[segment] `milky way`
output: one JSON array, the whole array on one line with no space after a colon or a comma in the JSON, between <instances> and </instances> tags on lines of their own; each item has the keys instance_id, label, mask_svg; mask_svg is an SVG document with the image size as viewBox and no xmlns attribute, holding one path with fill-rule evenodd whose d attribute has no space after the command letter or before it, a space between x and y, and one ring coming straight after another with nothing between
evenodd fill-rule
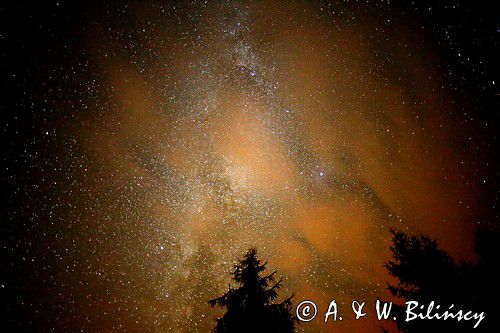
<instances>
[{"instance_id":1,"label":"milky way","mask_svg":"<svg viewBox=\"0 0 500 333\"><path fill-rule=\"evenodd\" d=\"M206 301L226 291L231 265L252 245L285 279L284 296L293 293L296 300L313 299L323 308L331 298L343 302L389 297L384 262L389 259L390 228L428 234L455 257L469 259L480 204L477 153L472 126L459 108L440 66L440 60L427 33L408 19L394 19L391 12L377 12L345 4L238 2L202 2L188 5L131 3L117 8L98 8L98 14L77 24L78 46L82 55L74 64L78 83L50 91L48 105L58 116L41 131L52 150L49 161L36 176L43 208L23 213L35 220L36 240L26 255L50 286L34 295L36 309L50 298L52 317L41 309L33 319L51 317L48 324L57 329L83 329L144 331L205 332L214 327L214 319L220 312L209 307ZM325 327L321 322L299 325L299 331L361 331L380 328L371 318L357 322L348 320ZM78 97L65 99L65 90Z\"/></svg>"}]
</instances>

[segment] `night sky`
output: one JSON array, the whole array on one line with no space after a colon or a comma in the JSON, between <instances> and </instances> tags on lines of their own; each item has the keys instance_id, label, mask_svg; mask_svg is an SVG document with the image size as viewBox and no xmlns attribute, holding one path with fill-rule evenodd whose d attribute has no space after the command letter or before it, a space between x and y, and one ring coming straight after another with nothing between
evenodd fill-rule
<instances>
[{"instance_id":1,"label":"night sky","mask_svg":"<svg viewBox=\"0 0 500 333\"><path fill-rule=\"evenodd\" d=\"M500 25L493 1L372 1L367 3L355 1L196 1L53 2L33 3L1 4L0 54L2 73L1 113L2 155L1 185L5 192L1 220L1 254L0 289L4 326L17 331L57 331L208 332L221 312L210 308L206 302L227 290L231 265L252 245L285 279L284 295L293 293L296 300L313 299L324 308L332 298L347 304L353 299L373 300L389 296L386 289L389 278L382 264L390 258L390 228L428 234L456 259L473 261L474 231L481 226L497 228L500 181L498 161L498 68L494 54L499 48ZM377 332L381 326L371 318L358 322L347 320L326 326L320 322L299 325L299 332Z\"/></svg>"}]
</instances>

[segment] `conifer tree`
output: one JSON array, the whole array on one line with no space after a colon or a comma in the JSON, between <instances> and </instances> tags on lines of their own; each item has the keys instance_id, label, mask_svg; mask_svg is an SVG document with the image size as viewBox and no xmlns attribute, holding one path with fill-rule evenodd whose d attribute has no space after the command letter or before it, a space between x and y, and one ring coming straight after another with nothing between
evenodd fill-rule
<instances>
[{"instance_id":1,"label":"conifer tree","mask_svg":"<svg viewBox=\"0 0 500 333\"><path fill-rule=\"evenodd\" d=\"M295 319L291 312L291 300L292 296L281 302L277 303L278 291L282 285L282 279L276 280L276 271L264 275L267 263L263 263L258 259L256 249L251 247L245 255L234 267L232 278L237 284L236 289L230 286L228 291L222 296L209 301L210 306L220 306L226 308L226 312L217 322L214 332L220 333L235 332L241 333L252 332L275 332L286 333L295 331Z\"/></svg>"},{"instance_id":2,"label":"conifer tree","mask_svg":"<svg viewBox=\"0 0 500 333\"><path fill-rule=\"evenodd\" d=\"M407 234L401 231L392 230L392 244L391 248L393 260L386 262L385 266L389 274L396 279L397 284L389 284L388 288L393 296L409 301L416 301L420 304L428 304L432 301L444 308L452 304L458 309L462 309L490 313L496 313L499 307L497 300L499 296L498 280L500 276L498 272L499 253L498 248L500 234L495 230L479 230L476 236L476 251L480 260L476 263L458 263L453 260L448 253L440 249L436 241L423 235L417 236ZM394 311L396 315L399 329L403 332L471 332L500 332L498 321L487 315L480 327L474 329L463 321L449 320L416 320L406 323L405 306L394 306Z\"/></svg>"}]
</instances>

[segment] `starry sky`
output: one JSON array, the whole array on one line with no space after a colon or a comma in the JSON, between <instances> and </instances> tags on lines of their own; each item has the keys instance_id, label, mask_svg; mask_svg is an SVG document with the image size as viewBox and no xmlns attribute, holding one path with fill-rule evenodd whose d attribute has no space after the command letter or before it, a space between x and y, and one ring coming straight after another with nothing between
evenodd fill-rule
<instances>
[{"instance_id":1,"label":"starry sky","mask_svg":"<svg viewBox=\"0 0 500 333\"><path fill-rule=\"evenodd\" d=\"M457 260L473 260L474 231L481 225L496 226L498 198L498 92L493 53L498 47L500 28L489 3L478 4L471 1L414 2L280 1L136 1L71 4L61 1L35 5L24 3L2 6L1 15L11 20L0 35L2 67L7 74L2 105L7 117L1 129L6 148L2 157L2 186L9 194L2 211L2 271L0 281L9 327L50 331L208 332L221 311L210 309L206 302L227 290L231 265L252 245L285 279L284 295L293 293L296 300L314 299L323 310L332 298L348 305L351 299L373 300L388 296L384 262L390 259L390 228L430 235ZM333 326L318 322L299 325L299 332L378 332L380 324L369 317L363 321L346 320Z\"/></svg>"}]
</instances>

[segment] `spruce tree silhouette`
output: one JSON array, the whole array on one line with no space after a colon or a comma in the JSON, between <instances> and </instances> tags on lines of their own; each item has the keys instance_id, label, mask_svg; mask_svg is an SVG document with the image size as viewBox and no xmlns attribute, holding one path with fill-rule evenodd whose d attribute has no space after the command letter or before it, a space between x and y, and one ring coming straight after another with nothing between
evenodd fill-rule
<instances>
[{"instance_id":1,"label":"spruce tree silhouette","mask_svg":"<svg viewBox=\"0 0 500 333\"><path fill-rule=\"evenodd\" d=\"M499 276L498 269L498 246L500 238L498 233L490 230L480 230L476 236L476 251L479 256L479 262L474 264L466 263L457 264L445 251L438 248L436 241L422 235L417 237L400 231L392 230L392 250L393 260L385 263L386 270L399 281L396 285L389 284L388 288L392 295L408 301L416 301L422 304L428 304L432 301L447 309L449 305L454 304L456 309L464 309L494 314L498 311L497 299L499 294L498 281ZM500 331L497 319L489 320L488 315L477 329L473 329L470 323L460 322L452 320L445 321L439 320L416 320L409 322L405 322L404 307L395 306L394 310L397 318L398 328L404 332L433 332L462 331L487 332Z\"/></svg>"},{"instance_id":2,"label":"spruce tree silhouette","mask_svg":"<svg viewBox=\"0 0 500 333\"><path fill-rule=\"evenodd\" d=\"M274 303L278 297L278 291L282 285L282 279L276 280L276 270L267 275L261 276L266 270L267 263L263 263L258 259L256 249L251 247L245 255L234 267L232 278L239 286L235 289L230 286L228 291L222 296L209 301L210 306L220 306L226 308L226 312L217 322L214 332L223 333L277 332L282 333L294 332L296 319L291 313L291 302L292 296L279 303Z\"/></svg>"},{"instance_id":3,"label":"spruce tree silhouette","mask_svg":"<svg viewBox=\"0 0 500 333\"><path fill-rule=\"evenodd\" d=\"M452 299L456 290L457 267L447 253L439 249L435 241L425 236L410 236L401 231L393 230L391 250L394 260L385 263L385 267L392 276L398 279L397 285L389 284L388 288L392 295L410 301L415 301L424 304L434 300L440 304L452 304ZM451 328L455 330L459 327L449 323L445 324L438 321L429 322L421 320L417 320L410 322L405 321L404 306L395 306L394 310L396 314L398 328L404 332L432 332L439 330Z\"/></svg>"},{"instance_id":4,"label":"spruce tree silhouette","mask_svg":"<svg viewBox=\"0 0 500 333\"><path fill-rule=\"evenodd\" d=\"M392 231L393 236L391 250L395 260L387 262L385 266L391 275L398 278L399 282L397 286L389 285L389 289L393 295L407 299L419 299L431 297L436 297L449 299L453 294L450 290L454 290L456 285L457 271L456 265L451 257L445 252L439 249L435 241L423 235L419 237L406 235L403 231Z\"/></svg>"}]
</instances>

